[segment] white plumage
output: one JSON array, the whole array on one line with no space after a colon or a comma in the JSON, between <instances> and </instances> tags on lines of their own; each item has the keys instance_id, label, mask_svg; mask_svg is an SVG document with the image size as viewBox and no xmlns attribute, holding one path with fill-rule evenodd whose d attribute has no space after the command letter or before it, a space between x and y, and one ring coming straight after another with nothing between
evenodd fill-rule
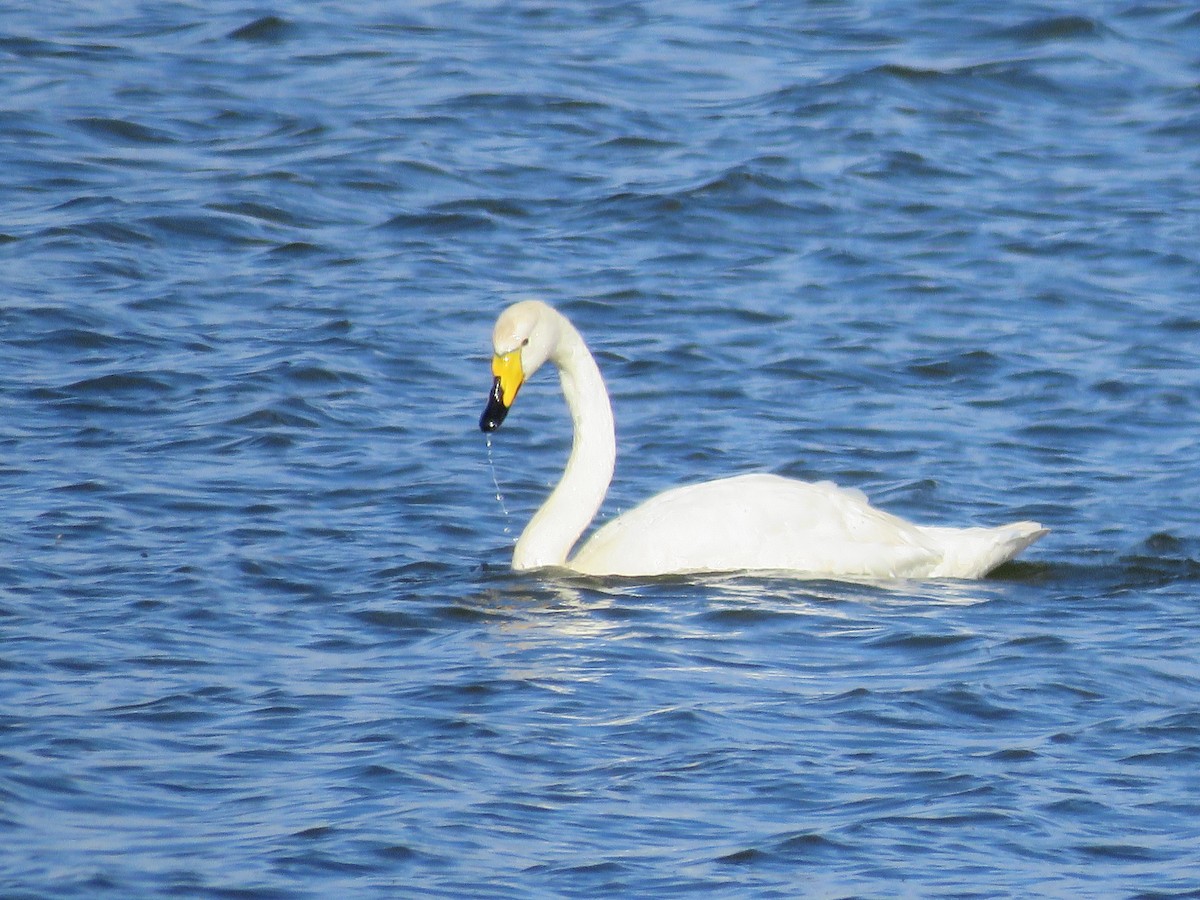
<instances>
[{"instance_id":1,"label":"white plumage","mask_svg":"<svg viewBox=\"0 0 1200 900\"><path fill-rule=\"evenodd\" d=\"M513 556L513 569L562 566L585 574L643 576L690 572L773 571L804 577L931 578L977 578L1012 558L1047 532L1035 522L1020 522L993 528L949 528L917 525L872 507L861 492L825 482L809 483L767 474L743 475L667 490L602 526L571 556L570 551L598 510L611 480L615 459L615 437L609 396L594 360L576 329L561 313L538 301L523 301L504 310L494 328L493 394L480 423L485 432L498 428L522 383L548 359L557 367L575 428L574 443L562 479L518 539Z\"/></svg>"}]
</instances>

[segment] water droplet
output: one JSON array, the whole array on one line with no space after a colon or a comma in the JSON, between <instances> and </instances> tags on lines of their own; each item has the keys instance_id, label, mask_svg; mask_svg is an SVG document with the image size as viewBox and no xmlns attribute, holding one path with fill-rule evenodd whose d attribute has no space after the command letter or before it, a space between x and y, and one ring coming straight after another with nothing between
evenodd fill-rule
<instances>
[{"instance_id":1,"label":"water droplet","mask_svg":"<svg viewBox=\"0 0 1200 900\"><path fill-rule=\"evenodd\" d=\"M487 460L494 487L496 492L495 496L507 521L509 517L509 513L504 502L503 494L498 481L495 464L492 453L492 443L490 435L486 435L485 439L487 451ZM507 535L511 533L510 528L506 521L503 531Z\"/></svg>"}]
</instances>

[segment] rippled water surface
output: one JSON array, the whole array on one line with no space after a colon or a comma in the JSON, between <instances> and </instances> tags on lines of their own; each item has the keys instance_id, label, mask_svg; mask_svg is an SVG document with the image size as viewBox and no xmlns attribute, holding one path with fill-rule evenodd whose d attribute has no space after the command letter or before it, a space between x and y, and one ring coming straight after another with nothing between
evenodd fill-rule
<instances>
[{"instance_id":1,"label":"rippled water surface","mask_svg":"<svg viewBox=\"0 0 1200 900\"><path fill-rule=\"evenodd\" d=\"M907 3L283 3L48 4L0 12L0 894L5 897L1200 896L1200 17L1189 4ZM671 485L750 470L859 487L886 509L931 524L987 524L1036 518L1053 531L1019 560L980 582L848 584L737 577L610 581L511 574L510 545L561 469L571 432L551 374L530 382L489 452L476 425L488 389L491 321L507 302L528 295L559 304L591 342L614 396L620 455L605 517Z\"/></svg>"}]
</instances>

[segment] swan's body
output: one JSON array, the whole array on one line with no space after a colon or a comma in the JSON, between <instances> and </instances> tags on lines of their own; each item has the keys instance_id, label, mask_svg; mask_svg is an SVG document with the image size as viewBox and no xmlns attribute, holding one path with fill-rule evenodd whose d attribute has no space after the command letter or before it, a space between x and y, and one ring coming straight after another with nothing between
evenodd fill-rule
<instances>
[{"instance_id":1,"label":"swan's body","mask_svg":"<svg viewBox=\"0 0 1200 900\"><path fill-rule=\"evenodd\" d=\"M916 525L872 507L861 492L839 488L830 482L810 483L763 474L737 476L668 490L602 526L573 555L569 553L602 504L614 471L615 436L610 401L597 365L577 331L565 317L544 303L529 300L511 306L499 317L493 334L495 378L491 398L479 425L487 432L499 427L521 384L548 360L556 365L574 425L574 444L561 480L518 539L511 564L515 570L560 566L586 574L640 576L709 571L772 570L808 577L979 577L1016 555L1047 532L1034 522L1021 522L994 528L945 528Z\"/></svg>"}]
</instances>

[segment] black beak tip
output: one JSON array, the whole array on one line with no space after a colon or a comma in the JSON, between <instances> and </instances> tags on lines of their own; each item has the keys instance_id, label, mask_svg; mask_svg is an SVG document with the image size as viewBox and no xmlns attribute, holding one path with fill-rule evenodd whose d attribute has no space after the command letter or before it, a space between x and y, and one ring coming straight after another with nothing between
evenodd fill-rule
<instances>
[{"instance_id":1,"label":"black beak tip","mask_svg":"<svg viewBox=\"0 0 1200 900\"><path fill-rule=\"evenodd\" d=\"M500 383L500 379L496 378L487 404L479 423L481 431L488 433L495 431L503 423L509 408L503 403L503 393Z\"/></svg>"}]
</instances>

